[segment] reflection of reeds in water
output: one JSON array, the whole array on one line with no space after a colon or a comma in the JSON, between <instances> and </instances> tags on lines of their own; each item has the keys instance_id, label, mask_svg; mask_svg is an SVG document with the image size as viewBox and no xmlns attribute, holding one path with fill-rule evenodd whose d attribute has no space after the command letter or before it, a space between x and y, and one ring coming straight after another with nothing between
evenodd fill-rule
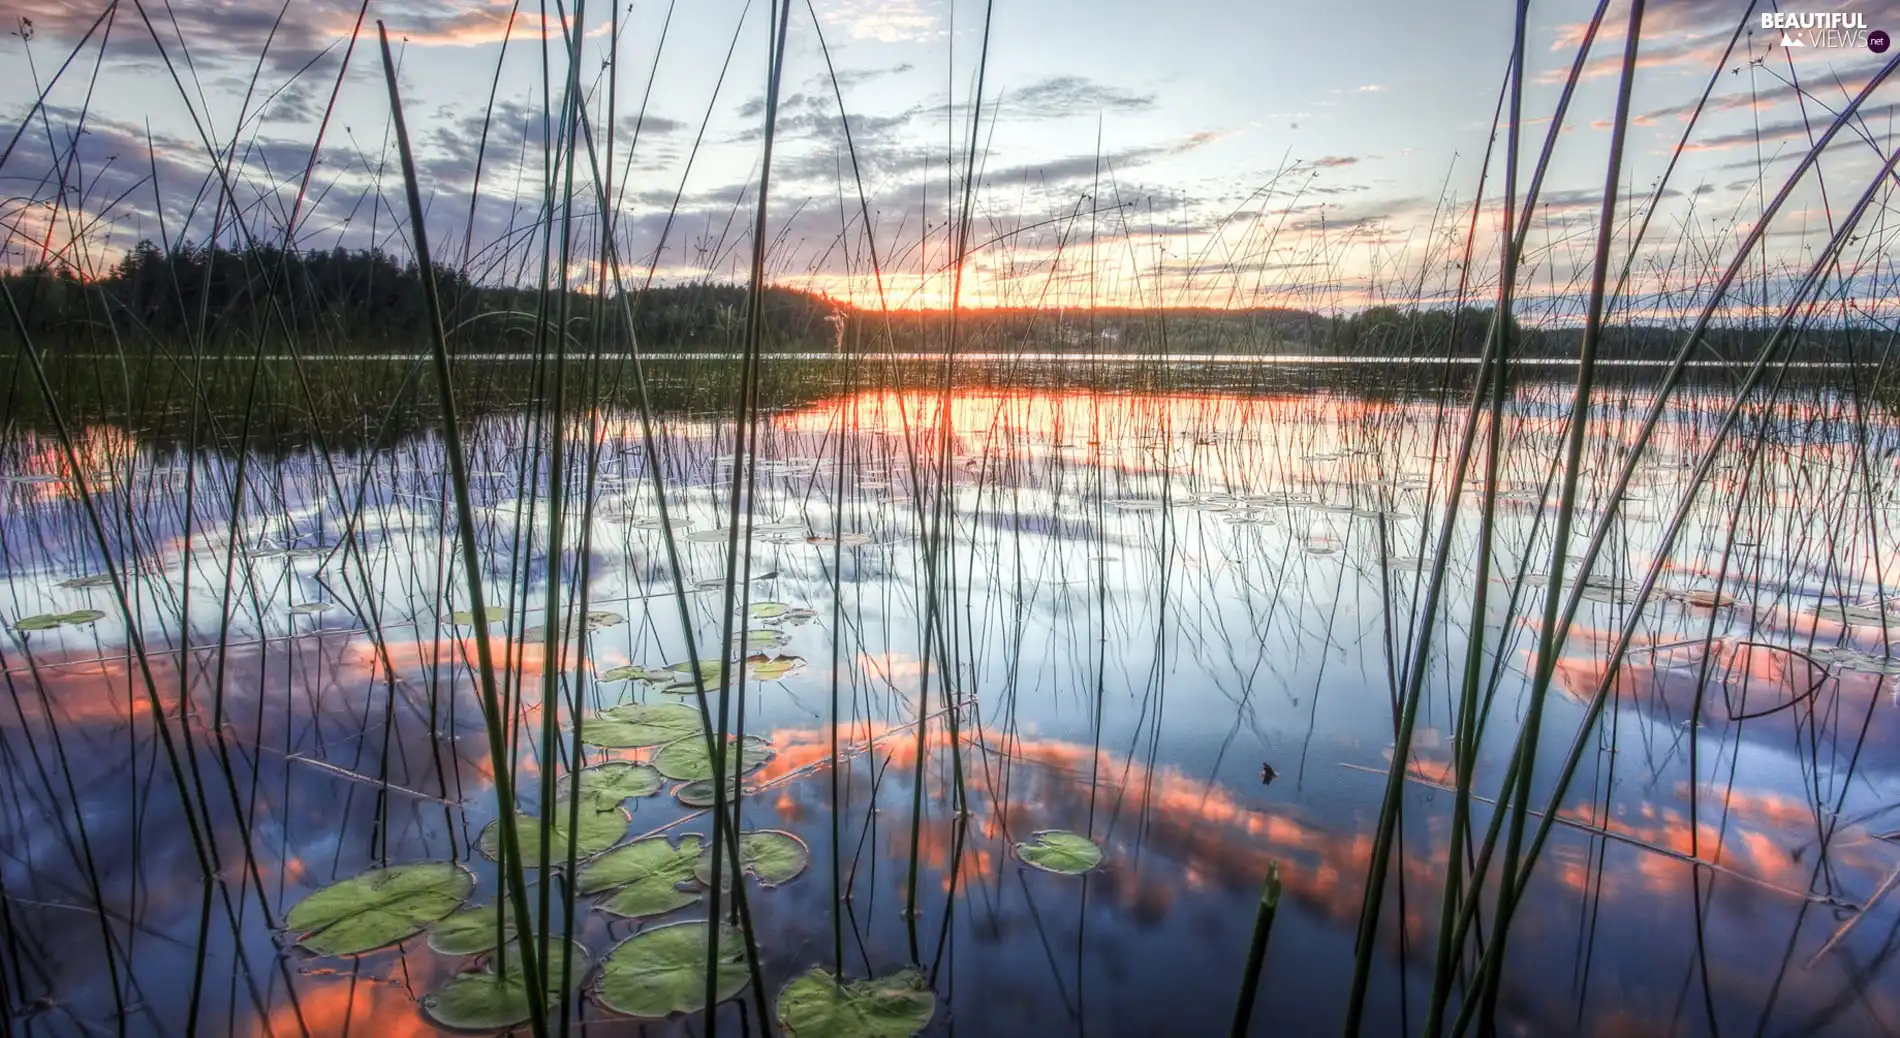
<instances>
[{"instance_id":1,"label":"reflection of reeds in water","mask_svg":"<svg viewBox=\"0 0 1900 1038\"><path fill-rule=\"evenodd\" d=\"M1894 775L1888 622L1896 575L1884 461L1896 439L1863 364L1804 381L1787 363L1816 324L1848 322L1855 290L1883 291L1885 232L1867 228L1896 160L1839 185L1823 247L1772 273L1767 246L1832 147L1854 146L1889 62L1837 104L1738 236L1661 249L1717 254L1662 366L1630 384L1599 363L1630 323L1667 308L1638 289L1668 175L1632 206L1624 154L1646 5L1628 4L1603 173L1572 276L1571 380L1531 379L1523 365L1565 237L1540 238L1546 177L1610 5L1588 23L1534 163L1525 167L1527 4L1499 100L1502 153L1486 157L1472 204L1441 203L1430 260L1383 291L1451 310L1368 316L1366 342L1408 357L1481 341L1479 358L1329 386L1312 376L1100 360L1018 363L1022 334L1099 349L1138 324L1162 349L1195 333L1202 292L1174 268L1127 272L1144 306L1104 328L1100 273L1139 236L1108 169L1062 217L991 237L982 217L989 20L945 156L941 217L910 237L876 216L830 51L815 32L840 122L836 246L870 305L825 309L827 358L772 360L771 283L795 281L773 175L787 48L820 12L766 4L760 164L705 270L744 256L744 288L694 315L736 359L655 362L636 336L666 249L634 248L624 181L638 151L617 116L623 16L558 10L544 23L539 182L515 191L530 221L484 254L467 226L455 266L430 261L426 177L404 120L397 56L377 25L426 355L356 363L312 358L339 347L285 247L300 245L328 114L276 232L246 207L237 154L263 139L205 140L213 241L231 242L260 311L237 320L169 286L188 322L179 342L152 336L103 289L91 361L61 357L29 324L45 277L0 277L24 427L8 430L4 571L20 600L110 604L106 621L0 645L10 692L6 776L21 791L8 831L6 1008L44 998L81 1029L210 1029L211 1006L266 1033L328 1033L361 1016L383 1033L422 1032L402 972L442 981L457 964L412 947L332 976L257 957L299 894L367 866L468 853L491 818L500 836L490 899L536 925L491 961L526 975L529 1027L566 1034L593 1009L535 977L558 942L613 936L569 882L580 855L552 838L584 808L557 784L589 763L649 756L589 747L587 717L624 696L600 672L726 655L773 586L813 612L802 676L779 687L746 666L684 671L715 775L733 739L768 731L778 756L698 819L713 850L703 911L745 934L746 1004L706 1010L704 1028L770 1027L784 978L819 963L841 976L920 966L951 1000L944 967L960 907L1003 894L1014 843L1039 828L1070 828L1105 846L1106 868L1076 885L1080 931L1093 897L1157 926L1177 903L1239 891L1249 925L1274 862L1287 902L1222 946L1241 1034L1258 990L1283 998L1269 925L1354 938L1332 967L1348 1033L1417 1027L1430 1034L1565 1022L1516 963L1548 956L1575 905L1595 919L1688 891L1704 1024L1754 996L1765 1027L1781 994L1704 933L1732 926L1713 888L1732 878L1796 917L1779 958L1831 949L1809 906L1855 910L1891 864L1881 820ZM777 944L802 926L743 881L738 834L770 820L819 834L821 941ZM1329 753L1380 773L1337 819L1277 801L1333 769ZM1286 244L1261 221L1230 262L1230 281L1289 248L1335 258L1353 239ZM97 926L52 943L81 963L37 953L48 890ZM1271 746L1284 784L1242 794L1227 748ZM1712 385L1692 382L1690 362L1738 322L1743 361ZM183 996L153 995L152 941L188 946ZM460 354L489 325L509 327L526 360L484 366ZM903 904L894 943L857 931L856 906L875 892ZM108 987L112 1011L86 1018L60 978L80 966ZM478 281L511 278L505 305L452 321ZM100 206L60 175L48 228ZM486 201L480 165L502 142L491 91L468 211ZM1744 767L1790 753L1798 798ZM962 305L977 277L987 298L1018 306L1011 326ZM1191 739L1213 700L1225 732L1210 763ZM1339 286L1329 277L1259 302L1317 305ZM741 76L747 25L742 14L719 75ZM150 39L187 99L196 90L157 31ZM1300 198L1284 169L1262 193L1285 209ZM1389 994L1422 976L1430 999L1398 1009ZM618 610L623 634L588 630L594 609ZM1059 258L1015 260L1049 229ZM948 305L929 320L903 312L920 294ZM961 1018L981 1018L981 992L956 991ZM1698 104L1669 163L1692 148ZM604 105L586 80L604 57Z\"/></svg>"}]
</instances>

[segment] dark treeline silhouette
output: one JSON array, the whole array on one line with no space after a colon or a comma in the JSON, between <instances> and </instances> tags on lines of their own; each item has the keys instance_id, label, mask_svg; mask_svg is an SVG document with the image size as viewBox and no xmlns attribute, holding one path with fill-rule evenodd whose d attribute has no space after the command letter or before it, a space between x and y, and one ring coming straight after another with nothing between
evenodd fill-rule
<instances>
[{"instance_id":1,"label":"dark treeline silhouette","mask_svg":"<svg viewBox=\"0 0 1900 1038\"><path fill-rule=\"evenodd\" d=\"M37 267L3 275L35 344L50 353L85 353L151 346L216 355L280 352L292 343L304 354L416 352L428 342L420 272L414 263L380 251L233 250L185 244L167 250L142 240L101 277L84 281L65 268ZM959 349L1005 353L1216 353L1382 357L1478 356L1491 330L1492 310L1377 306L1349 315L1325 315L1297 309L1189 309L1059 308L965 310L954 318ZM458 351L527 352L564 319L571 347L628 348L618 299L478 284L451 267L438 266L434 275L444 297L451 340ZM944 311L901 311L885 314L793 289L773 287L765 293L764 346L774 350L828 351L841 340L854 350L927 351L944 347L953 331L952 315ZM747 293L742 286L702 282L640 290L627 299L642 348L686 352L727 352L739 347L747 322ZM1805 329L1790 341L1799 360L1871 360L1887 347L1884 331L1829 327ZM1619 325L1606 329L1600 355L1610 359L1662 359L1681 349L1682 332L1675 328ZM1513 336L1515 355L1531 358L1575 357L1582 337L1577 329L1517 326ZM1764 341L1762 328L1711 330L1695 353L1699 360L1751 358ZM0 341L17 336L10 320L0 327Z\"/></svg>"},{"instance_id":2,"label":"dark treeline silhouette","mask_svg":"<svg viewBox=\"0 0 1900 1038\"><path fill-rule=\"evenodd\" d=\"M304 352L409 353L426 347L428 336L420 272L415 263L377 250L288 252L270 247L239 251L186 244L166 251L142 240L102 277L84 282L66 268L37 267L4 276L36 344L50 352L103 349L154 342L221 355L294 344ZM561 297L534 289L477 285L452 267L437 265L434 273L452 340L461 349L527 350L535 344L537 325L550 331L560 325ZM640 291L631 300L642 345L712 351L737 345L745 328L747 292L740 286L702 283ZM808 293L772 288L765 298L766 340L774 348L832 342L832 303ZM575 290L567 294L565 324L573 346L591 347L598 326L608 347L625 348L624 323L614 302Z\"/></svg>"}]
</instances>

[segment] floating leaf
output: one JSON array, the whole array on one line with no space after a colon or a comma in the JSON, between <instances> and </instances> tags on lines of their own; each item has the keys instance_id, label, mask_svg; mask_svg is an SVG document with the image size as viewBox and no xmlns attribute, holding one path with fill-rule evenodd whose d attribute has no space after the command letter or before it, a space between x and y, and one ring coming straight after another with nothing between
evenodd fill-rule
<instances>
[{"instance_id":1,"label":"floating leaf","mask_svg":"<svg viewBox=\"0 0 1900 1038\"><path fill-rule=\"evenodd\" d=\"M707 951L711 930L704 921L690 921L649 928L628 938L610 952L604 960L595 989L597 1000L605 1007L632 1017L658 1019L677 1013L693 1013L705 1005ZM722 1002L740 994L749 981L742 935L734 927L721 925L716 968L716 998Z\"/></svg>"},{"instance_id":2,"label":"floating leaf","mask_svg":"<svg viewBox=\"0 0 1900 1038\"><path fill-rule=\"evenodd\" d=\"M1844 669L1890 675L1900 675L1900 657L1883 656L1861 651L1850 646L1817 648L1810 653L1814 659L1824 664L1840 667Z\"/></svg>"},{"instance_id":3,"label":"floating leaf","mask_svg":"<svg viewBox=\"0 0 1900 1038\"><path fill-rule=\"evenodd\" d=\"M578 874L577 891L585 895L611 890L615 893L600 905L607 912L629 918L646 918L661 915L697 902L703 894L697 889L680 890L680 884L694 880L695 866L702 853L702 836L688 833L675 848L664 835L649 837L617 848L593 860Z\"/></svg>"},{"instance_id":4,"label":"floating leaf","mask_svg":"<svg viewBox=\"0 0 1900 1038\"><path fill-rule=\"evenodd\" d=\"M1684 593L1680 596L1684 602L1697 608L1710 609L1727 607L1734 603L1734 598L1726 594L1717 594L1714 590L1699 589Z\"/></svg>"},{"instance_id":5,"label":"floating leaf","mask_svg":"<svg viewBox=\"0 0 1900 1038\"><path fill-rule=\"evenodd\" d=\"M498 947L500 933L497 920L498 903L503 921L512 921L512 911L506 898L496 903L467 907L457 911L438 922L431 930L428 942L431 949L446 955L475 955Z\"/></svg>"},{"instance_id":6,"label":"floating leaf","mask_svg":"<svg viewBox=\"0 0 1900 1038\"><path fill-rule=\"evenodd\" d=\"M694 808L709 808L714 806L714 783L709 778L687 782L677 787L674 792L676 797L682 805ZM727 803L732 802L744 793L736 778L728 784L726 792Z\"/></svg>"},{"instance_id":7,"label":"floating leaf","mask_svg":"<svg viewBox=\"0 0 1900 1038\"><path fill-rule=\"evenodd\" d=\"M789 636L780 630L755 628L746 630L743 634L735 637L735 645L746 650L760 651L780 648L789 642Z\"/></svg>"},{"instance_id":8,"label":"floating leaf","mask_svg":"<svg viewBox=\"0 0 1900 1038\"><path fill-rule=\"evenodd\" d=\"M582 769L579 773L580 808L583 814L590 810L603 812L615 809L625 800L643 798L657 794L665 783L656 769L645 763L622 761L610 761ZM564 779L556 793L557 809L564 812L567 799L567 784Z\"/></svg>"},{"instance_id":9,"label":"floating leaf","mask_svg":"<svg viewBox=\"0 0 1900 1038\"><path fill-rule=\"evenodd\" d=\"M771 657L760 655L747 658L748 672L755 678L763 681L781 679L804 664L802 657L791 656Z\"/></svg>"},{"instance_id":10,"label":"floating leaf","mask_svg":"<svg viewBox=\"0 0 1900 1038\"><path fill-rule=\"evenodd\" d=\"M695 736L679 740L662 747L655 755L652 764L662 775L677 781L710 780L715 776L705 737ZM736 776L746 774L770 760L773 754L768 745L756 737L748 736L735 754L732 748L736 741L728 739L727 761Z\"/></svg>"},{"instance_id":11,"label":"floating leaf","mask_svg":"<svg viewBox=\"0 0 1900 1038\"><path fill-rule=\"evenodd\" d=\"M476 623L475 616L472 610L458 610L451 613L450 619L453 623L472 627ZM497 605L490 605L485 608L486 623L491 624L504 620L508 614L505 607Z\"/></svg>"},{"instance_id":12,"label":"floating leaf","mask_svg":"<svg viewBox=\"0 0 1900 1038\"><path fill-rule=\"evenodd\" d=\"M817 613L812 609L801 607L791 607L777 617L761 621L776 626L803 624L816 617Z\"/></svg>"},{"instance_id":13,"label":"floating leaf","mask_svg":"<svg viewBox=\"0 0 1900 1038\"><path fill-rule=\"evenodd\" d=\"M612 668L597 674L596 680L602 682L637 681L647 681L656 682L673 680L673 675L667 671L652 671L640 666L629 665Z\"/></svg>"},{"instance_id":14,"label":"floating leaf","mask_svg":"<svg viewBox=\"0 0 1900 1038\"><path fill-rule=\"evenodd\" d=\"M794 834L776 830L758 830L741 833L739 837L740 868L769 889L788 882L804 872L811 862L811 853L808 846ZM694 874L701 883L710 886L712 882L712 851L709 845L698 858Z\"/></svg>"},{"instance_id":15,"label":"floating leaf","mask_svg":"<svg viewBox=\"0 0 1900 1038\"><path fill-rule=\"evenodd\" d=\"M605 810L596 809L583 802L580 807L576 837L573 841L577 858L586 858L612 847L625 834L630 818L618 806ZM517 829L523 868L538 868L541 848L540 819L532 815L517 813ZM549 852L551 866L563 867L567 856L567 810L556 809L550 827L555 836L555 841ZM480 835L480 853L491 859L498 859L500 843L499 819L487 823Z\"/></svg>"},{"instance_id":16,"label":"floating leaf","mask_svg":"<svg viewBox=\"0 0 1900 1038\"><path fill-rule=\"evenodd\" d=\"M56 586L67 589L92 589L110 586L113 578L108 574L92 574L73 578L60 583Z\"/></svg>"},{"instance_id":17,"label":"floating leaf","mask_svg":"<svg viewBox=\"0 0 1900 1038\"><path fill-rule=\"evenodd\" d=\"M349 955L380 948L413 935L430 923L443 918L463 903L474 888L474 875L453 862L433 862L369 870L310 894L291 909L284 921L287 929L301 932L297 944L319 955Z\"/></svg>"},{"instance_id":18,"label":"floating leaf","mask_svg":"<svg viewBox=\"0 0 1900 1038\"><path fill-rule=\"evenodd\" d=\"M791 981L778 995L775 1013L786 1034L792 1038L906 1038L923 1030L934 1016L935 997L920 973L909 968L884 978L842 984L825 969L815 968Z\"/></svg>"},{"instance_id":19,"label":"floating leaf","mask_svg":"<svg viewBox=\"0 0 1900 1038\"><path fill-rule=\"evenodd\" d=\"M290 607L288 612L294 615L317 615L334 607L334 603L328 602L304 602Z\"/></svg>"},{"instance_id":20,"label":"floating leaf","mask_svg":"<svg viewBox=\"0 0 1900 1038\"><path fill-rule=\"evenodd\" d=\"M730 535L727 528L721 527L695 531L685 534L685 540L701 543L723 543L729 541Z\"/></svg>"},{"instance_id":21,"label":"floating leaf","mask_svg":"<svg viewBox=\"0 0 1900 1038\"><path fill-rule=\"evenodd\" d=\"M496 1031L511 1028L528 1020L532 1012L518 950L511 948L505 958L506 970L501 975L493 972L493 963L480 972L459 973L435 993L422 997L420 1004L425 1014L434 1022L446 1028L471 1031ZM549 961L542 964L548 993L542 1000L544 1006L559 1003L555 995L564 974L570 987L579 984L591 967L591 958L581 944L555 941L549 945Z\"/></svg>"},{"instance_id":22,"label":"floating leaf","mask_svg":"<svg viewBox=\"0 0 1900 1038\"><path fill-rule=\"evenodd\" d=\"M1900 627L1900 609L1890 608L1884 612L1876 605L1855 605L1841 608L1840 613L1848 624L1877 627L1884 623L1893 627ZM1833 608L1823 607L1822 616L1829 617L1833 614Z\"/></svg>"},{"instance_id":23,"label":"floating leaf","mask_svg":"<svg viewBox=\"0 0 1900 1038\"><path fill-rule=\"evenodd\" d=\"M787 604L771 601L752 603L748 611L750 616L757 619L771 619L782 615L791 608Z\"/></svg>"},{"instance_id":24,"label":"floating leaf","mask_svg":"<svg viewBox=\"0 0 1900 1038\"><path fill-rule=\"evenodd\" d=\"M1066 830L1045 830L1033 834L1029 842L1016 844L1015 849L1018 857L1027 864L1045 871L1077 876L1098 866L1104 857L1101 848L1086 837Z\"/></svg>"},{"instance_id":25,"label":"floating leaf","mask_svg":"<svg viewBox=\"0 0 1900 1038\"><path fill-rule=\"evenodd\" d=\"M586 614L585 623L587 630L594 631L614 627L625 623L625 617L618 613L607 611L591 611Z\"/></svg>"},{"instance_id":26,"label":"floating leaf","mask_svg":"<svg viewBox=\"0 0 1900 1038\"><path fill-rule=\"evenodd\" d=\"M671 664L667 669L673 673L673 682L666 690L671 691L690 691L695 687L693 676L697 670L700 681L709 687L718 685L724 676L725 664L718 660L703 660L696 663L686 662Z\"/></svg>"},{"instance_id":27,"label":"floating leaf","mask_svg":"<svg viewBox=\"0 0 1900 1038\"><path fill-rule=\"evenodd\" d=\"M86 609L63 613L41 614L17 620L13 626L14 630L21 632L31 632L49 630L63 626L90 624L103 618L106 614L100 610Z\"/></svg>"},{"instance_id":28,"label":"floating leaf","mask_svg":"<svg viewBox=\"0 0 1900 1038\"><path fill-rule=\"evenodd\" d=\"M587 719L582 726L583 741L597 747L622 749L660 746L703 732L701 718L696 708L677 703L661 704L626 704Z\"/></svg>"}]
</instances>

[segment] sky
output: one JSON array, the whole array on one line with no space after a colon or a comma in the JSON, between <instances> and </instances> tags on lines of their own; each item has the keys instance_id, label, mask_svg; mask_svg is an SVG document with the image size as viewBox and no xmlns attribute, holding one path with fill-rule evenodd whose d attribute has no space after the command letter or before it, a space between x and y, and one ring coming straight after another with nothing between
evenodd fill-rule
<instances>
[{"instance_id":1,"label":"sky","mask_svg":"<svg viewBox=\"0 0 1900 1038\"><path fill-rule=\"evenodd\" d=\"M1512 47L1514 4L1367 0L1302 5L1230 0L995 0L799 0L791 5L766 204L767 269L774 281L867 306L1291 306L1332 312L1494 293L1505 197L1504 134L1485 162ZM50 260L94 275L139 239L411 249L375 23L388 25L436 256L489 283L534 282L550 236L543 201L565 198L563 163L549 191L546 133L559 134L568 74L561 17L581 19L580 83L596 152L580 147L572 199L570 282L585 288L600 278L600 180L610 179L615 249L623 283L744 279L759 197L773 6L765 0L652 0L544 9L540 0L371 0L352 47L360 0L25 0L7 5L11 35L0 41L0 123L14 143L0 160L0 215L7 267ZM1712 0L1650 0L1644 13L1612 242L1631 306L1680 311L1713 281L1817 136L1898 50L1876 55L1864 43L1760 28L1758 10L1858 15L1865 28L1900 30L1900 1L1767 7ZM1519 289L1529 307L1572 312L1595 246L1629 5L1609 0L1529 215ZM1882 85L1781 208L1757 257L1765 299L1810 265L1894 148L1895 85ZM1531 4L1515 198L1523 199L1595 3ZM1877 296L1887 244L1884 191L1841 260ZM1674 166L1690 113L1706 88L1710 98Z\"/></svg>"}]
</instances>

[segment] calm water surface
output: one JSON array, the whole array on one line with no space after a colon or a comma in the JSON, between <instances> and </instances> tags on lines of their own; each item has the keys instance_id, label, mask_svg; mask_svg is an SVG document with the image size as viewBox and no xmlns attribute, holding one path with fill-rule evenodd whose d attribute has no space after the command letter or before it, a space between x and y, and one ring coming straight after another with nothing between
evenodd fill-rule
<instances>
[{"instance_id":1,"label":"calm water surface","mask_svg":"<svg viewBox=\"0 0 1900 1038\"><path fill-rule=\"evenodd\" d=\"M1264 873L1277 860L1286 890L1265 964L1255 1034L1336 1033L1343 1018L1365 875L1393 744L1395 687L1411 650L1461 415L1428 399L1335 389L1280 394L969 388L951 396L947 450L934 391L837 392L762 419L752 482L747 595L813 614L755 622L742 722L774 755L745 781L744 825L795 832L813 851L804 876L749 894L769 992L832 956L834 919L854 977L920 964L940 999L930 1034L1210 1034L1228 1027ZM436 1034L417 1002L475 960L434 954L421 937L355 958L313 958L271 925L309 892L383 862L463 861L485 903L499 890L478 839L497 812L469 626L439 440L424 433L370 454L277 453L238 458L187 455L101 423L79 440L117 561L131 563L131 625L108 587L62 587L105 567L53 438L18 434L0 461L0 619L100 609L97 622L0 637L8 693L0 712L0 873L11 1024L23 1035L183 1034L196 986L200 1031L248 1035ZM1513 931L1499 1022L1519 1034L1900 1034L1899 902L1867 903L1900 860L1900 744L1878 604L1899 592L1892 423L1819 391L1792 391L1750 411L1697 502L1640 624ZM596 680L610 668L689 659L635 415L594 415L600 463L582 559L583 495L572 489L559 558L548 556L545 432L507 413L477 419L468 433L488 589L507 604L491 642L508 663L521 808L536 812L542 769L565 774L567 749L541 746L544 594L549 570L585 568L589 610L613 613L563 649L561 689L589 714L625 702L684 701L649 682ZM1600 510L1648 392L1621 388L1594 415L1580 523L1611 531L1556 671L1535 786L1542 804L1727 397L1695 390L1669 411L1620 510ZM1474 631L1476 485L1465 488L1412 757L1403 828L1376 952L1369 1034L1398 1034L1427 1001L1451 813L1452 699ZM1547 567L1566 390L1527 387L1506 427L1483 654L1494 683L1475 790L1494 798L1525 706ZM727 563L731 423L670 415L659 443L693 631L705 656L720 639ZM1012 847L1044 828L1086 833L1106 851L1101 868L1079 879L1025 868ZM710 831L668 789L627 803L627 835ZM586 1033L698 1033L700 1021L629 1022L583 997L573 1011ZM575 931L597 958L638 927L582 900ZM184 803L209 818L215 881L202 883ZM731 1029L757 1030L749 1001L722 1008ZM186 784L174 782L161 734L172 737ZM834 716L844 755L834 784L830 760ZM915 846L918 911L905 912ZM587 763L652 753L588 750Z\"/></svg>"}]
</instances>

